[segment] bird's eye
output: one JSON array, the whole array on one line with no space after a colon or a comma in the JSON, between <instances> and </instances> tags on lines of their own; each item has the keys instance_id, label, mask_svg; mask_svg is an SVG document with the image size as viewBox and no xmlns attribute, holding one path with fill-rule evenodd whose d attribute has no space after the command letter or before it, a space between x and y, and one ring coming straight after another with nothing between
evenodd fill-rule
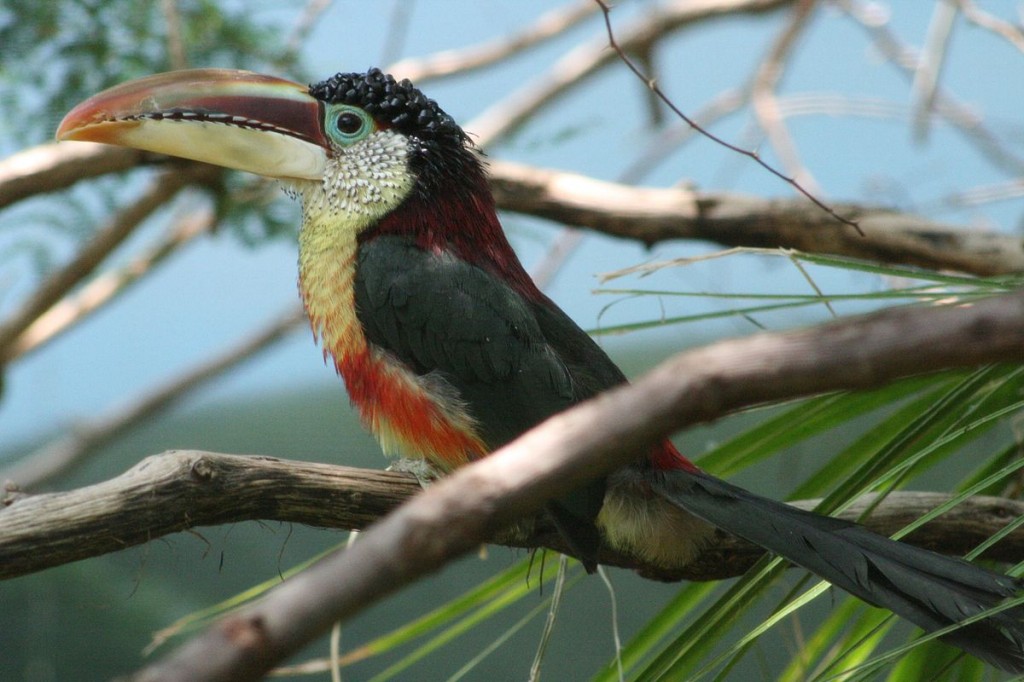
<instances>
[{"instance_id":1,"label":"bird's eye","mask_svg":"<svg viewBox=\"0 0 1024 682\"><path fill-rule=\"evenodd\" d=\"M346 105L338 105L328 110L326 131L331 139L336 143L343 146L350 145L366 137L375 127L372 117L363 110Z\"/></svg>"},{"instance_id":2,"label":"bird's eye","mask_svg":"<svg viewBox=\"0 0 1024 682\"><path fill-rule=\"evenodd\" d=\"M357 115L351 112L344 112L337 117L335 124L336 129L343 135L354 135L363 127L363 121Z\"/></svg>"}]
</instances>

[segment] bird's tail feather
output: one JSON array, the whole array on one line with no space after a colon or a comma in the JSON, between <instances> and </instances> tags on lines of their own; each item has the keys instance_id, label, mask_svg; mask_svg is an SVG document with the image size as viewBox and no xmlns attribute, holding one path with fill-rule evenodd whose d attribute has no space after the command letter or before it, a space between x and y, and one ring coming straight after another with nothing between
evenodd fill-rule
<instances>
[{"instance_id":1,"label":"bird's tail feather","mask_svg":"<svg viewBox=\"0 0 1024 682\"><path fill-rule=\"evenodd\" d=\"M1021 594L1024 582L963 561L882 537L857 524L800 510L756 495L699 471L672 470L660 472L651 485L668 502L726 531L762 546L871 604L884 607L930 632L964 621ZM960 628L942 639L997 667L1014 672L1024 672L1024 606L1015 606Z\"/></svg>"}]
</instances>

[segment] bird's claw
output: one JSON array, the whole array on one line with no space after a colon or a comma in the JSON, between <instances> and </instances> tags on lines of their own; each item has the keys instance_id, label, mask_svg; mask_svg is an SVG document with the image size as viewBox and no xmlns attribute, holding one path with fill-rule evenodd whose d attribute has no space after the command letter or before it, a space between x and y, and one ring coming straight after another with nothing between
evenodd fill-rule
<instances>
[{"instance_id":1,"label":"bird's claw","mask_svg":"<svg viewBox=\"0 0 1024 682\"><path fill-rule=\"evenodd\" d=\"M429 485L442 476L440 472L423 459L400 458L393 461L393 463L386 468L389 471L401 472L410 474L414 476L423 488L427 488Z\"/></svg>"}]
</instances>

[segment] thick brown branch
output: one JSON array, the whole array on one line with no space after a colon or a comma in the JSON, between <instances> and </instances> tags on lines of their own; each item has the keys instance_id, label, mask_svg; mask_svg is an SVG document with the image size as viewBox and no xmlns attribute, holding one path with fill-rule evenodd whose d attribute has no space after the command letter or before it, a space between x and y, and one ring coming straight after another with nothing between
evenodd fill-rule
<instances>
[{"instance_id":1,"label":"thick brown branch","mask_svg":"<svg viewBox=\"0 0 1024 682\"><path fill-rule=\"evenodd\" d=\"M669 239L700 239L731 246L791 248L812 253L827 253L889 263L900 263L936 269L950 269L981 275L1024 272L1024 239L992 232L972 231L935 223L914 215L877 207L836 203L833 208L858 222L864 236L801 199L764 199L740 194L700 193L684 189L641 188L600 181L585 176L503 162L491 162L492 187L499 207L650 244Z\"/></svg>"},{"instance_id":2,"label":"thick brown branch","mask_svg":"<svg viewBox=\"0 0 1024 682\"><path fill-rule=\"evenodd\" d=\"M350 549L334 554L270 592L260 603L224 620L136 677L145 680L201 680L251 678L259 675L333 626L415 579L428 574L479 545L515 519L537 511L545 502L603 473L630 462L669 432L754 404L839 389L868 388L909 374L1002 361L1020 362L1024 338L1024 291L959 307L902 309L786 334L766 334L720 343L675 357L633 385L620 387L555 417L492 455L453 473L367 529Z\"/></svg>"},{"instance_id":3,"label":"thick brown branch","mask_svg":"<svg viewBox=\"0 0 1024 682\"><path fill-rule=\"evenodd\" d=\"M9 490L0 515L0 579L10 577L133 546L167 534L195 527L256 519L291 521L326 527L361 528L397 506L421 488L409 475L258 457L241 457L192 451L173 451L147 458L117 478L69 492L28 495Z\"/></svg>"},{"instance_id":4,"label":"thick brown branch","mask_svg":"<svg viewBox=\"0 0 1024 682\"><path fill-rule=\"evenodd\" d=\"M190 528L252 520L282 521L343 530L364 528L420 491L419 483L408 474L284 460L259 456L240 456L198 451L172 451L148 457L119 477L88 487L61 493L26 495L10 489L0 511L0 578L6 579L133 546ZM913 543L951 554L965 554L1024 512L1024 502L979 496L965 502L910 536ZM718 580L741 574L764 553L761 548L720 532L711 545L691 564L656 571L631 557L605 550L602 563L637 569L663 579ZM949 499L948 494L900 492L891 495L873 511L867 525L885 535L894 533ZM546 546L560 551L566 549L554 529L540 526L531 537L493 538L496 543L519 547ZM1007 562L1024 561L1024 528L1009 535L986 556ZM842 513L843 518L858 519L874 498L870 495ZM796 505L813 509L814 500Z\"/></svg>"},{"instance_id":5,"label":"thick brown branch","mask_svg":"<svg viewBox=\"0 0 1024 682\"><path fill-rule=\"evenodd\" d=\"M800 199L769 200L741 194L701 193L675 188L644 188L606 182L571 173L497 161L490 162L492 188L501 209L528 214L650 244L670 239L700 239L731 246L792 248L811 253L827 253L877 261L989 275L1024 272L1024 242L1019 237L940 224L907 213L855 204L834 204L836 209L855 217L865 234L864 238ZM42 177L32 193L73 181L72 172L85 157L96 163L78 171L82 178L101 175L111 163L117 170L124 161L118 147L82 144L88 150L80 158L77 145L52 145L38 149L50 155L52 177ZM0 163L0 197L5 196L5 173L11 169ZM134 155L134 162L142 162L143 155Z\"/></svg>"}]
</instances>

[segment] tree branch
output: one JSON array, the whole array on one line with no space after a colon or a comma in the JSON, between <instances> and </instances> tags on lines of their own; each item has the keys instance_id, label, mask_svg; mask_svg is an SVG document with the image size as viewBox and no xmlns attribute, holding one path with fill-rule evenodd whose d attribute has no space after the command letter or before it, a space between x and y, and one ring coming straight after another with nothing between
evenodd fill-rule
<instances>
[{"instance_id":1,"label":"tree branch","mask_svg":"<svg viewBox=\"0 0 1024 682\"><path fill-rule=\"evenodd\" d=\"M65 189L82 179L130 169L140 164L146 154L137 150L98 144L67 144L63 145L47 144L24 150L0 161L0 209L34 195Z\"/></svg>"},{"instance_id":2,"label":"tree branch","mask_svg":"<svg viewBox=\"0 0 1024 682\"><path fill-rule=\"evenodd\" d=\"M577 0L540 15L534 22L512 34L487 39L479 43L462 48L444 50L427 56L403 59L390 65L387 70L398 78L407 78L418 84L444 77L471 72L500 62L555 37L561 35L598 11L597 6L590 0Z\"/></svg>"},{"instance_id":3,"label":"tree branch","mask_svg":"<svg viewBox=\"0 0 1024 682\"><path fill-rule=\"evenodd\" d=\"M490 160L491 185L500 209L549 219L648 244L671 239L700 239L731 246L794 248L811 253L821 253L946 270L955 270L983 276L1024 272L1024 243L1018 237L936 223L909 213L857 204L832 204L835 209L855 218L866 235L862 237L801 199L767 199L732 193L704 193L678 188L647 188L607 182L572 173ZM121 148L84 144L37 147L38 154L48 158L49 175L36 176L36 186L15 182L22 192L36 193L71 185L75 168L82 179L126 168ZM0 162L0 198L9 193L4 178L13 183L9 161ZM153 156L135 155L133 163L140 163Z\"/></svg>"},{"instance_id":4,"label":"tree branch","mask_svg":"<svg viewBox=\"0 0 1024 682\"><path fill-rule=\"evenodd\" d=\"M341 619L348 618L375 601L487 541L516 520L529 517L546 501L599 475L634 460L659 439L680 428L717 418L741 407L835 390L871 388L904 376L1002 361L1020 362L1024 338L1024 290L960 306L903 308L787 333L766 333L719 343L674 357L633 385L619 387L551 419L493 455L453 473L367 529L352 548L332 556L272 591L257 605L226 619L136 679L219 679L259 675ZM250 503L223 505L227 489L248 487L224 476L208 455L189 461L186 475L172 474L158 487L143 474L161 461L149 459L124 476L143 495L169 501L168 490L196 502L170 522L183 529L202 513L203 522L212 523L244 512L272 487L264 481L251 485ZM0 520L20 528L39 511L33 505L48 505L56 525L71 529L92 501L114 494L118 486L109 482L60 497L10 498ZM356 496L309 486L289 473L293 467L310 467L339 475L337 467L279 463L285 485L280 495L300 506L310 499L318 510L351 507ZM106 518L96 541L123 547L122 536L145 540L164 514L138 509L118 529ZM42 554L37 545L10 531L0 535L21 548L20 555ZM81 535L67 534L56 539L67 553L81 542ZM206 487L214 491L215 503L206 503L195 491ZM377 514L399 501L374 502L367 498L356 507L378 503ZM398 481L393 474L378 473L390 491ZM1018 510L997 501L998 513L1014 515ZM290 520L304 520L299 510Z\"/></svg>"},{"instance_id":5,"label":"tree branch","mask_svg":"<svg viewBox=\"0 0 1024 682\"><path fill-rule=\"evenodd\" d=\"M8 488L0 509L0 579L7 579L138 545L186 529L252 520L289 522L344 530L363 529L422 490L411 474L278 459L264 456L243 456L197 451L171 451L145 458L133 468L112 480L67 492L27 495ZM969 500L909 536L911 543L954 555L965 554L1024 512L1024 502L981 496ZM719 580L742 574L764 553L763 549L720 531L701 555L691 563L666 569L647 566L633 558L605 549L601 563L640 570L642 574L667 580ZM866 525L887 536L894 533L949 499L947 494L899 491L889 495L871 513ZM530 535L498 534L489 541L513 547L547 547L564 552L568 550L555 530L539 522ZM1018 529L993 548L985 557L1008 562L1024 561L1024 529ZM857 521L877 497L869 494L839 515ZM813 509L816 500L793 503L802 508Z\"/></svg>"},{"instance_id":6,"label":"tree branch","mask_svg":"<svg viewBox=\"0 0 1024 682\"><path fill-rule=\"evenodd\" d=\"M1024 31L1018 26L1004 20L977 7L973 0L958 0L958 6L967 21L1004 39L1022 52L1024 52Z\"/></svg>"},{"instance_id":7,"label":"tree branch","mask_svg":"<svg viewBox=\"0 0 1024 682\"><path fill-rule=\"evenodd\" d=\"M161 239L126 264L112 267L98 274L87 283L55 302L22 331L20 335L2 350L0 361L7 363L16 358L36 350L50 342L117 298L154 269L158 265L193 239L214 229L217 218L212 209L201 209L180 217Z\"/></svg>"},{"instance_id":8,"label":"tree branch","mask_svg":"<svg viewBox=\"0 0 1024 682\"><path fill-rule=\"evenodd\" d=\"M677 188L642 188L606 182L576 174L497 161L490 162L491 184L499 207L650 244L669 239L700 239L731 246L792 248L812 253L826 253L883 262L914 265L928 268L957 270L980 275L1006 274L1024 271L1024 243L1019 237L952 227L889 209L833 202L832 208L859 223L864 236L802 199L767 199L737 194L696 192Z\"/></svg>"},{"instance_id":9,"label":"tree branch","mask_svg":"<svg viewBox=\"0 0 1024 682\"><path fill-rule=\"evenodd\" d=\"M189 184L216 177L214 167L193 164L178 170L165 172L152 181L149 187L132 203L122 208L79 249L73 258L46 278L9 318L0 323L0 359L10 356L10 348L22 333L70 290L84 279L147 218Z\"/></svg>"},{"instance_id":10,"label":"tree branch","mask_svg":"<svg viewBox=\"0 0 1024 682\"><path fill-rule=\"evenodd\" d=\"M7 479L15 482L23 489L32 489L44 485L56 476L66 473L102 445L122 434L128 429L158 412L174 405L191 392L271 346L306 319L304 309L296 306L228 349L189 368L172 379L149 390L108 413L95 418L20 459L16 464L0 471L0 480Z\"/></svg>"},{"instance_id":11,"label":"tree branch","mask_svg":"<svg viewBox=\"0 0 1024 682\"><path fill-rule=\"evenodd\" d=\"M911 374L1003 361L1020 362L1024 337L1024 294L1023 290L966 306L893 310L790 333L758 335L719 343L674 357L635 384L616 388L553 418L488 457L455 471L366 530L354 545L329 557L271 591L257 604L224 619L171 654L132 678L138 680L213 680L255 678L327 630L408 583L434 571L477 546L510 523L535 512L547 501L639 456L655 442L676 429L718 417L740 407L831 390L868 388Z\"/></svg>"},{"instance_id":12,"label":"tree branch","mask_svg":"<svg viewBox=\"0 0 1024 682\"><path fill-rule=\"evenodd\" d=\"M486 147L515 131L534 115L586 81L590 77L619 58L615 50L608 50L608 35L600 31L594 38L580 43L567 52L543 73L489 106L464 126L481 146ZM767 14L791 3L794 0L673 0L653 7L617 32L616 43L623 53L646 54L661 39L683 29L726 16Z\"/></svg>"},{"instance_id":13,"label":"tree branch","mask_svg":"<svg viewBox=\"0 0 1024 682\"><path fill-rule=\"evenodd\" d=\"M1013 146L1006 143L989 128L982 115L971 106L960 102L942 88L936 88L934 104L937 114L965 135L965 139L976 147L982 155L1001 168L1015 175L1024 172L1024 159L1012 152ZM905 77L911 80L919 68L920 57L917 50L903 44L888 22L877 22L871 3L848 0L839 0L834 4L863 28L872 39L874 47Z\"/></svg>"},{"instance_id":14,"label":"tree branch","mask_svg":"<svg viewBox=\"0 0 1024 682\"><path fill-rule=\"evenodd\" d=\"M795 5L788 21L755 71L751 87L751 103L754 116L779 158L782 166L790 177L816 196L821 192L809 169L802 163L797 145L786 124L780 110L777 88L793 55L799 38L806 32L812 16L818 4L815 0L799 0Z\"/></svg>"},{"instance_id":15,"label":"tree branch","mask_svg":"<svg viewBox=\"0 0 1024 682\"><path fill-rule=\"evenodd\" d=\"M25 495L9 489L0 514L0 579L11 577L118 550L189 528L256 519L289 521L324 527L361 528L388 512L421 489L417 481L410 475L259 457L243 457L193 451L172 451L143 459L138 465L114 479L68 492Z\"/></svg>"}]
</instances>

